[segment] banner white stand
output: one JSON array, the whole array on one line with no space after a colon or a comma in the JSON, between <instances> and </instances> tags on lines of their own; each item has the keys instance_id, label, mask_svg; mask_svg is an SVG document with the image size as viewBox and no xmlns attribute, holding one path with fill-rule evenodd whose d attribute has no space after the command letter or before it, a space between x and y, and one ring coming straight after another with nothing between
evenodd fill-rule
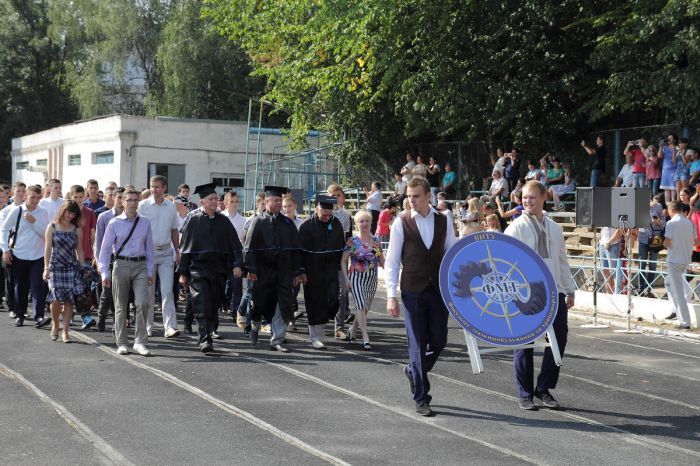
<instances>
[{"instance_id":1,"label":"banner white stand","mask_svg":"<svg viewBox=\"0 0 700 466\"><path fill-rule=\"evenodd\" d=\"M559 366L563 364L557 341L551 325L544 335L546 335L531 343L515 346L500 346L490 345L480 341L466 330L463 330L465 336L468 354L470 361L473 373L478 374L484 371L483 363L481 358L481 354L509 351L516 349L541 348L546 348L550 346L555 363Z\"/></svg>"}]
</instances>

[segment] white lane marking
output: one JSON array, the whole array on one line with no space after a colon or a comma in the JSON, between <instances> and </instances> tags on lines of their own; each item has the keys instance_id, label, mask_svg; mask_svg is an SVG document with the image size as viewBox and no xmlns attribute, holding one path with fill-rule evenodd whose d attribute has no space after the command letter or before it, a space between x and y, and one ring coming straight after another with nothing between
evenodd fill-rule
<instances>
[{"instance_id":1,"label":"white lane marking","mask_svg":"<svg viewBox=\"0 0 700 466\"><path fill-rule=\"evenodd\" d=\"M51 406L62 419L81 436L106 458L112 464L129 466L134 465L103 439L84 424L66 408L52 399L32 383L19 373L0 363L0 372L6 377L22 385L27 389L32 392L43 402Z\"/></svg>"},{"instance_id":2,"label":"white lane marking","mask_svg":"<svg viewBox=\"0 0 700 466\"><path fill-rule=\"evenodd\" d=\"M570 335L574 335L578 337L586 338L596 340L622 345L651 350L661 352L678 356L686 357L696 359L700 359L700 356L681 353L663 349L625 342L612 340L607 339L573 332L569 332Z\"/></svg>"},{"instance_id":3,"label":"white lane marking","mask_svg":"<svg viewBox=\"0 0 700 466\"><path fill-rule=\"evenodd\" d=\"M571 419L579 422L604 428L617 433L624 434L622 438L629 443L646 447L652 446L658 449L665 450L672 450L700 458L700 452L695 451L635 434L626 430L611 426L595 420L563 411L551 410L545 410L546 413ZM432 376L450 383L464 387L471 390L495 396L515 402L519 400L516 397L472 384L433 372L430 372ZM361 357L395 365L402 366L401 363L391 360L367 355L340 348L333 348L339 351Z\"/></svg>"},{"instance_id":4,"label":"white lane marking","mask_svg":"<svg viewBox=\"0 0 700 466\"><path fill-rule=\"evenodd\" d=\"M95 346L99 349L112 356L120 359L134 366L152 373L160 378L193 394L226 412L242 419L258 428L279 438L285 442L333 465L351 466L348 463L337 457L333 456L306 443L300 439L283 431L248 412L223 401L196 387L189 384L166 372L136 361L130 357L119 355L115 351L105 346L88 336L74 331L75 337Z\"/></svg>"}]
</instances>

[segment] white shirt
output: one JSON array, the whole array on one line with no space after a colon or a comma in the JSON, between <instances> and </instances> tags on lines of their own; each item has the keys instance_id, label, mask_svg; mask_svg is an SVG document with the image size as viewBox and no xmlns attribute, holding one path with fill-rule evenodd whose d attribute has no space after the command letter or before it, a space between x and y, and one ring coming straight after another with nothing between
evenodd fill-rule
<instances>
[{"instance_id":1,"label":"white shirt","mask_svg":"<svg viewBox=\"0 0 700 466\"><path fill-rule=\"evenodd\" d=\"M392 222L390 233L390 239L385 262L385 284L387 291L387 298L394 298L398 296L397 292L397 288L399 280L399 272L404 241L404 234L403 223L397 215L396 221ZM422 240L427 248L431 247L434 237L434 216L439 214L434 208L430 207L428 215L424 217L414 210L411 210L411 216L415 221ZM444 249L445 253L454 245L457 240L453 227L448 224L446 229L445 244Z\"/></svg>"},{"instance_id":2,"label":"white shirt","mask_svg":"<svg viewBox=\"0 0 700 466\"><path fill-rule=\"evenodd\" d=\"M546 216L543 217L543 224L547 239L547 247L550 258L544 260L553 276L559 292L564 294L571 295L575 293L576 287L572 277L566 251L565 243L563 233L561 226ZM511 236L523 242L532 249L537 251L537 233L526 218L523 215L511 223L504 232L504 234Z\"/></svg>"},{"instance_id":3,"label":"white shirt","mask_svg":"<svg viewBox=\"0 0 700 466\"><path fill-rule=\"evenodd\" d=\"M494 196L499 191L497 190L504 189L499 196L508 196L508 185L507 181L503 176L497 180L493 178L489 191L489 195Z\"/></svg>"},{"instance_id":4,"label":"white shirt","mask_svg":"<svg viewBox=\"0 0 700 466\"><path fill-rule=\"evenodd\" d=\"M382 192L378 190L368 195L367 200L367 206L368 210L381 211L382 197Z\"/></svg>"},{"instance_id":5,"label":"white shirt","mask_svg":"<svg viewBox=\"0 0 700 466\"><path fill-rule=\"evenodd\" d=\"M49 197L40 200L38 205L43 208L47 211L48 218L50 222L54 221L59 210L65 200L60 197L55 200L53 200Z\"/></svg>"},{"instance_id":6,"label":"white shirt","mask_svg":"<svg viewBox=\"0 0 700 466\"><path fill-rule=\"evenodd\" d=\"M172 240L171 234L171 230L175 229L179 231L180 225L178 218L177 210L174 204L166 198L159 205L152 196L140 202L137 212L139 215L149 218L151 225L151 230L154 247L162 246L170 244Z\"/></svg>"},{"instance_id":7,"label":"white shirt","mask_svg":"<svg viewBox=\"0 0 700 466\"><path fill-rule=\"evenodd\" d=\"M395 193L398 195L405 195L406 193L407 187L407 183L406 181L402 179L401 181L397 181L395 184Z\"/></svg>"},{"instance_id":8,"label":"white shirt","mask_svg":"<svg viewBox=\"0 0 700 466\"><path fill-rule=\"evenodd\" d=\"M633 178L634 174L633 169L633 164L625 164L619 172L618 177L622 179L621 187L633 187Z\"/></svg>"},{"instance_id":9,"label":"white shirt","mask_svg":"<svg viewBox=\"0 0 700 466\"><path fill-rule=\"evenodd\" d=\"M667 262L675 264L689 264L692 260L692 254L695 245L694 241L696 237L695 227L691 221L682 214L676 214L667 222L665 230L665 237L671 239L672 243L667 252Z\"/></svg>"},{"instance_id":10,"label":"white shirt","mask_svg":"<svg viewBox=\"0 0 700 466\"><path fill-rule=\"evenodd\" d=\"M26 204L22 204L22 215L15 241L15 246L12 251L14 256L23 260L36 260L44 257L45 239L45 233L49 222L46 210L38 206L32 211L28 212ZM0 232L0 247L3 252L10 250L9 245L9 237L10 231L14 229L18 218L20 206L12 206L6 216ZM36 218L34 223L29 222L23 217L26 211Z\"/></svg>"},{"instance_id":11,"label":"white shirt","mask_svg":"<svg viewBox=\"0 0 700 466\"><path fill-rule=\"evenodd\" d=\"M233 226L241 242L243 242L245 238L245 232L244 227L246 219L237 212L231 215L227 210L222 213L226 216Z\"/></svg>"},{"instance_id":12,"label":"white shirt","mask_svg":"<svg viewBox=\"0 0 700 466\"><path fill-rule=\"evenodd\" d=\"M403 166L401 171L403 172L403 171L407 170L407 173L402 175L402 180L407 183L412 177L412 171L416 164L415 161L409 161Z\"/></svg>"}]
</instances>

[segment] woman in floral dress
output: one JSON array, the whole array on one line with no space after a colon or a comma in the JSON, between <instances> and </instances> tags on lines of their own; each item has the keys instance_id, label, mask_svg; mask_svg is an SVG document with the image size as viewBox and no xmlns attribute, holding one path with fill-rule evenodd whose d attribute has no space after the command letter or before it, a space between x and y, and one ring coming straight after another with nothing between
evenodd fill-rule
<instances>
[{"instance_id":1,"label":"woman in floral dress","mask_svg":"<svg viewBox=\"0 0 700 466\"><path fill-rule=\"evenodd\" d=\"M63 331L62 340L66 343L70 343L69 326L72 318L74 298L84 293L84 281L81 274L81 265L84 261L82 245L82 231L79 227L81 214L80 206L72 201L66 201L60 208L56 218L47 229L45 237L45 267L43 275L44 280L48 281L49 292L47 298L50 305L52 319L51 340L58 340L59 324L59 315L63 312Z\"/></svg>"},{"instance_id":2,"label":"woman in floral dress","mask_svg":"<svg viewBox=\"0 0 700 466\"><path fill-rule=\"evenodd\" d=\"M363 340L363 347L366 351L372 349L369 339L367 327L367 315L377 288L377 266L384 266L384 259L379 240L370 233L372 217L368 211L359 211L354 215L354 220L359 230L359 234L349 239L346 245L341 261L341 268L348 288L352 294L356 305L354 311L355 319L348 333L348 341L354 342L358 325L361 331Z\"/></svg>"}]
</instances>

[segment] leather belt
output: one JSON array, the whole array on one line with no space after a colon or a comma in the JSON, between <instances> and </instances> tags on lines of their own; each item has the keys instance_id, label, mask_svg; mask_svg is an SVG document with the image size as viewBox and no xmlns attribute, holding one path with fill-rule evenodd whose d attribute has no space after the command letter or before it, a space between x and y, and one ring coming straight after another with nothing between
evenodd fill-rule
<instances>
[{"instance_id":1,"label":"leather belt","mask_svg":"<svg viewBox=\"0 0 700 466\"><path fill-rule=\"evenodd\" d=\"M130 262L141 262L146 260L146 256L131 257L121 256L116 256L116 258L114 259Z\"/></svg>"},{"instance_id":2,"label":"leather belt","mask_svg":"<svg viewBox=\"0 0 700 466\"><path fill-rule=\"evenodd\" d=\"M171 243L165 243L167 244L155 245L154 248L156 250L163 250L168 249L171 247Z\"/></svg>"}]
</instances>

